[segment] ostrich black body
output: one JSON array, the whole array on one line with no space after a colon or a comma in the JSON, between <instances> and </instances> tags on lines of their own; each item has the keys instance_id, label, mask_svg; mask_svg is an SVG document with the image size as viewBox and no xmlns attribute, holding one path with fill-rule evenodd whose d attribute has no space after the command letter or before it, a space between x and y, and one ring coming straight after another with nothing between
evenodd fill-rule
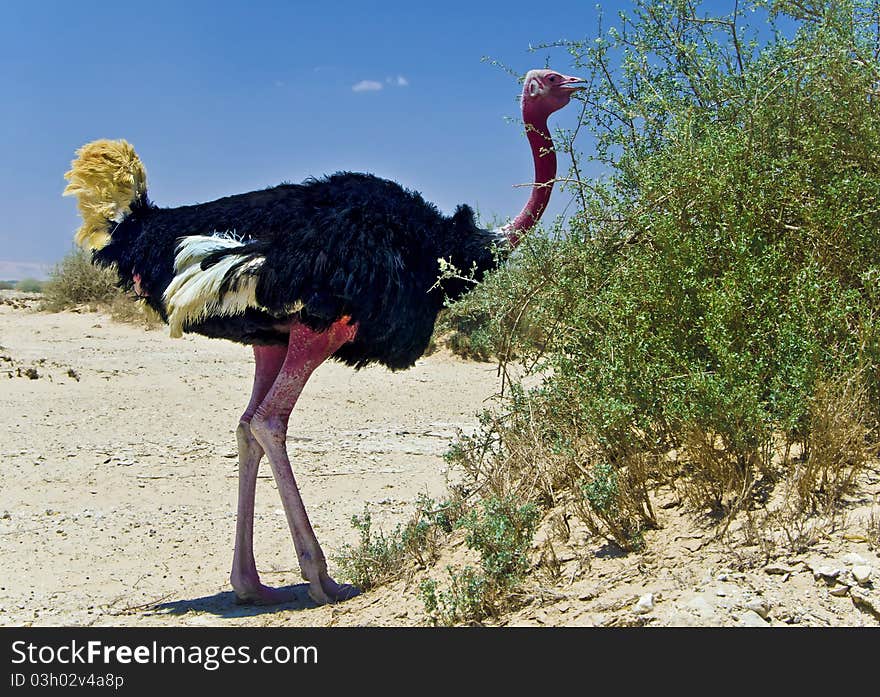
<instances>
[{"instance_id":1,"label":"ostrich black body","mask_svg":"<svg viewBox=\"0 0 880 697\"><path fill-rule=\"evenodd\" d=\"M248 344L287 344L291 318L321 332L345 315L360 327L353 342L344 345L333 357L358 368L376 361L394 370L409 367L423 354L445 297L456 298L468 288L468 282L450 278L437 286L440 257L467 273L474 269L476 280L496 264L498 236L476 226L472 210L463 204L449 218L415 192L369 174L341 173L326 177L223 198L211 202L175 208L158 208L143 196L132 204L130 214L113 229L109 243L93 253L95 263L116 267L122 287L131 288L133 275L138 274L148 303L167 320L163 294L175 275L174 260L179 242L187 236L231 233L241 239L244 246L214 253L200 263L204 270L232 253L246 261L249 256L265 258L257 271L256 300L263 309L248 308L243 313L225 316L214 315L184 326L186 331ZM289 308L302 302L302 308L291 315Z\"/></svg>"}]
</instances>

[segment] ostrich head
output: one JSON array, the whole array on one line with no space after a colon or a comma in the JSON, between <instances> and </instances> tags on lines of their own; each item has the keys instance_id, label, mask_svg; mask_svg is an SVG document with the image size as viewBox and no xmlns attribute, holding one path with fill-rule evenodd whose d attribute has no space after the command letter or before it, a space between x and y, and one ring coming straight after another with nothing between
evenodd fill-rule
<instances>
[{"instance_id":1,"label":"ostrich head","mask_svg":"<svg viewBox=\"0 0 880 697\"><path fill-rule=\"evenodd\" d=\"M584 82L581 78L567 76L550 69L530 70L525 77L522 98L523 114L527 122L545 120L549 115L565 106L569 103L572 94L577 90L584 89L584 85L576 84Z\"/></svg>"},{"instance_id":2,"label":"ostrich head","mask_svg":"<svg viewBox=\"0 0 880 697\"><path fill-rule=\"evenodd\" d=\"M556 157L551 136L547 126L548 117L568 104L574 92L583 88L584 79L563 75L551 69L530 70L525 77L521 103L523 119L526 126L526 133L533 155L535 167L535 177L531 196L523 209L513 222L502 227L500 232L515 247L519 242L523 233L535 225L543 213L550 198L556 174Z\"/></svg>"}]
</instances>

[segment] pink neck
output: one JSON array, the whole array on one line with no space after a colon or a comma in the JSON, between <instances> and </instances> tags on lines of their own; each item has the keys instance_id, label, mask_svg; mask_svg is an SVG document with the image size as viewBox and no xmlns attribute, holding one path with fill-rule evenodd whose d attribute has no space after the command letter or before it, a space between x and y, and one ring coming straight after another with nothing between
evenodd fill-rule
<instances>
[{"instance_id":1,"label":"pink neck","mask_svg":"<svg viewBox=\"0 0 880 697\"><path fill-rule=\"evenodd\" d=\"M524 106L523 113L527 131L527 136L533 155L535 168L534 183L530 198L512 224L505 229L505 234L513 247L519 243L522 234L534 226L539 220L545 209L550 198L557 169L557 162L553 142L547 126L547 116L528 114L529 109Z\"/></svg>"}]
</instances>

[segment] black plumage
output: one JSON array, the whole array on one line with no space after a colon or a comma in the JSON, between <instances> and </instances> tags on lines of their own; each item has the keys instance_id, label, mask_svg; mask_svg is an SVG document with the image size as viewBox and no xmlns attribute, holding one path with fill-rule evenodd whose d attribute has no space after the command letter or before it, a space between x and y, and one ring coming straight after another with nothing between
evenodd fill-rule
<instances>
[{"instance_id":1,"label":"black plumage","mask_svg":"<svg viewBox=\"0 0 880 697\"><path fill-rule=\"evenodd\" d=\"M471 283L457 276L439 282L442 258L477 282L501 258L494 247L511 250L544 213L556 176L556 159L547 123L548 116L566 105L582 80L545 69L529 71L523 85L522 112L535 166L535 185L519 216L495 234L477 227L471 209L461 205L452 216L445 216L416 193L371 175L346 173L173 209L156 208L147 198L145 167L128 141L99 139L80 148L66 177L65 195L75 195L82 222L74 240L93 251L94 262L118 268L120 285L134 289L164 317L174 338L186 330L254 345L254 377L251 396L237 426L239 485L231 584L241 602L280 603L291 599L287 592L262 585L253 551L253 528L257 479L261 458L269 459L309 596L318 604L340 602L358 593L353 587L334 581L306 511L286 447L290 415L314 369L330 356L357 367L377 361L395 370L411 366L426 348L445 296L458 297Z\"/></svg>"},{"instance_id":2,"label":"black plumage","mask_svg":"<svg viewBox=\"0 0 880 697\"><path fill-rule=\"evenodd\" d=\"M143 193L131 204L131 213L111 229L110 242L93 253L95 263L116 266L121 286L131 289L136 274L149 304L167 320L163 295L175 275L174 256L182 237L228 233L242 240L243 246L214 253L200 261L204 270L233 253L244 265L250 258L263 257L257 274L256 300L263 309L250 308L232 316L213 315L184 326L184 330L249 344L287 344L288 334L283 323L292 318L320 332L345 315L359 326L356 338L339 349L333 357L357 368L376 361L394 370L411 366L426 349L445 297L456 298L470 286L466 281L449 278L438 285L440 257L467 273L474 271L477 280L497 262L495 247L501 237L476 225L472 209L462 204L452 216L445 216L415 192L369 174L339 173L326 177L223 198L211 202L174 208L158 208ZM290 307L300 301L303 307L291 316ZM220 294L234 289L224 284Z\"/></svg>"}]
</instances>

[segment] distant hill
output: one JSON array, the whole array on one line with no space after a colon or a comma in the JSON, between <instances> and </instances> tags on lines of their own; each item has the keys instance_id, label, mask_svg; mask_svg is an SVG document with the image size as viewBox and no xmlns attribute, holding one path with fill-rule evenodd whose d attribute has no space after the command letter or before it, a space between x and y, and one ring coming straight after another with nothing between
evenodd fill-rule
<instances>
[{"instance_id":1,"label":"distant hill","mask_svg":"<svg viewBox=\"0 0 880 697\"><path fill-rule=\"evenodd\" d=\"M39 280L47 280L52 266L52 264L39 262L31 262L9 261L0 260L0 279L7 281L15 281L27 278L31 278Z\"/></svg>"}]
</instances>

